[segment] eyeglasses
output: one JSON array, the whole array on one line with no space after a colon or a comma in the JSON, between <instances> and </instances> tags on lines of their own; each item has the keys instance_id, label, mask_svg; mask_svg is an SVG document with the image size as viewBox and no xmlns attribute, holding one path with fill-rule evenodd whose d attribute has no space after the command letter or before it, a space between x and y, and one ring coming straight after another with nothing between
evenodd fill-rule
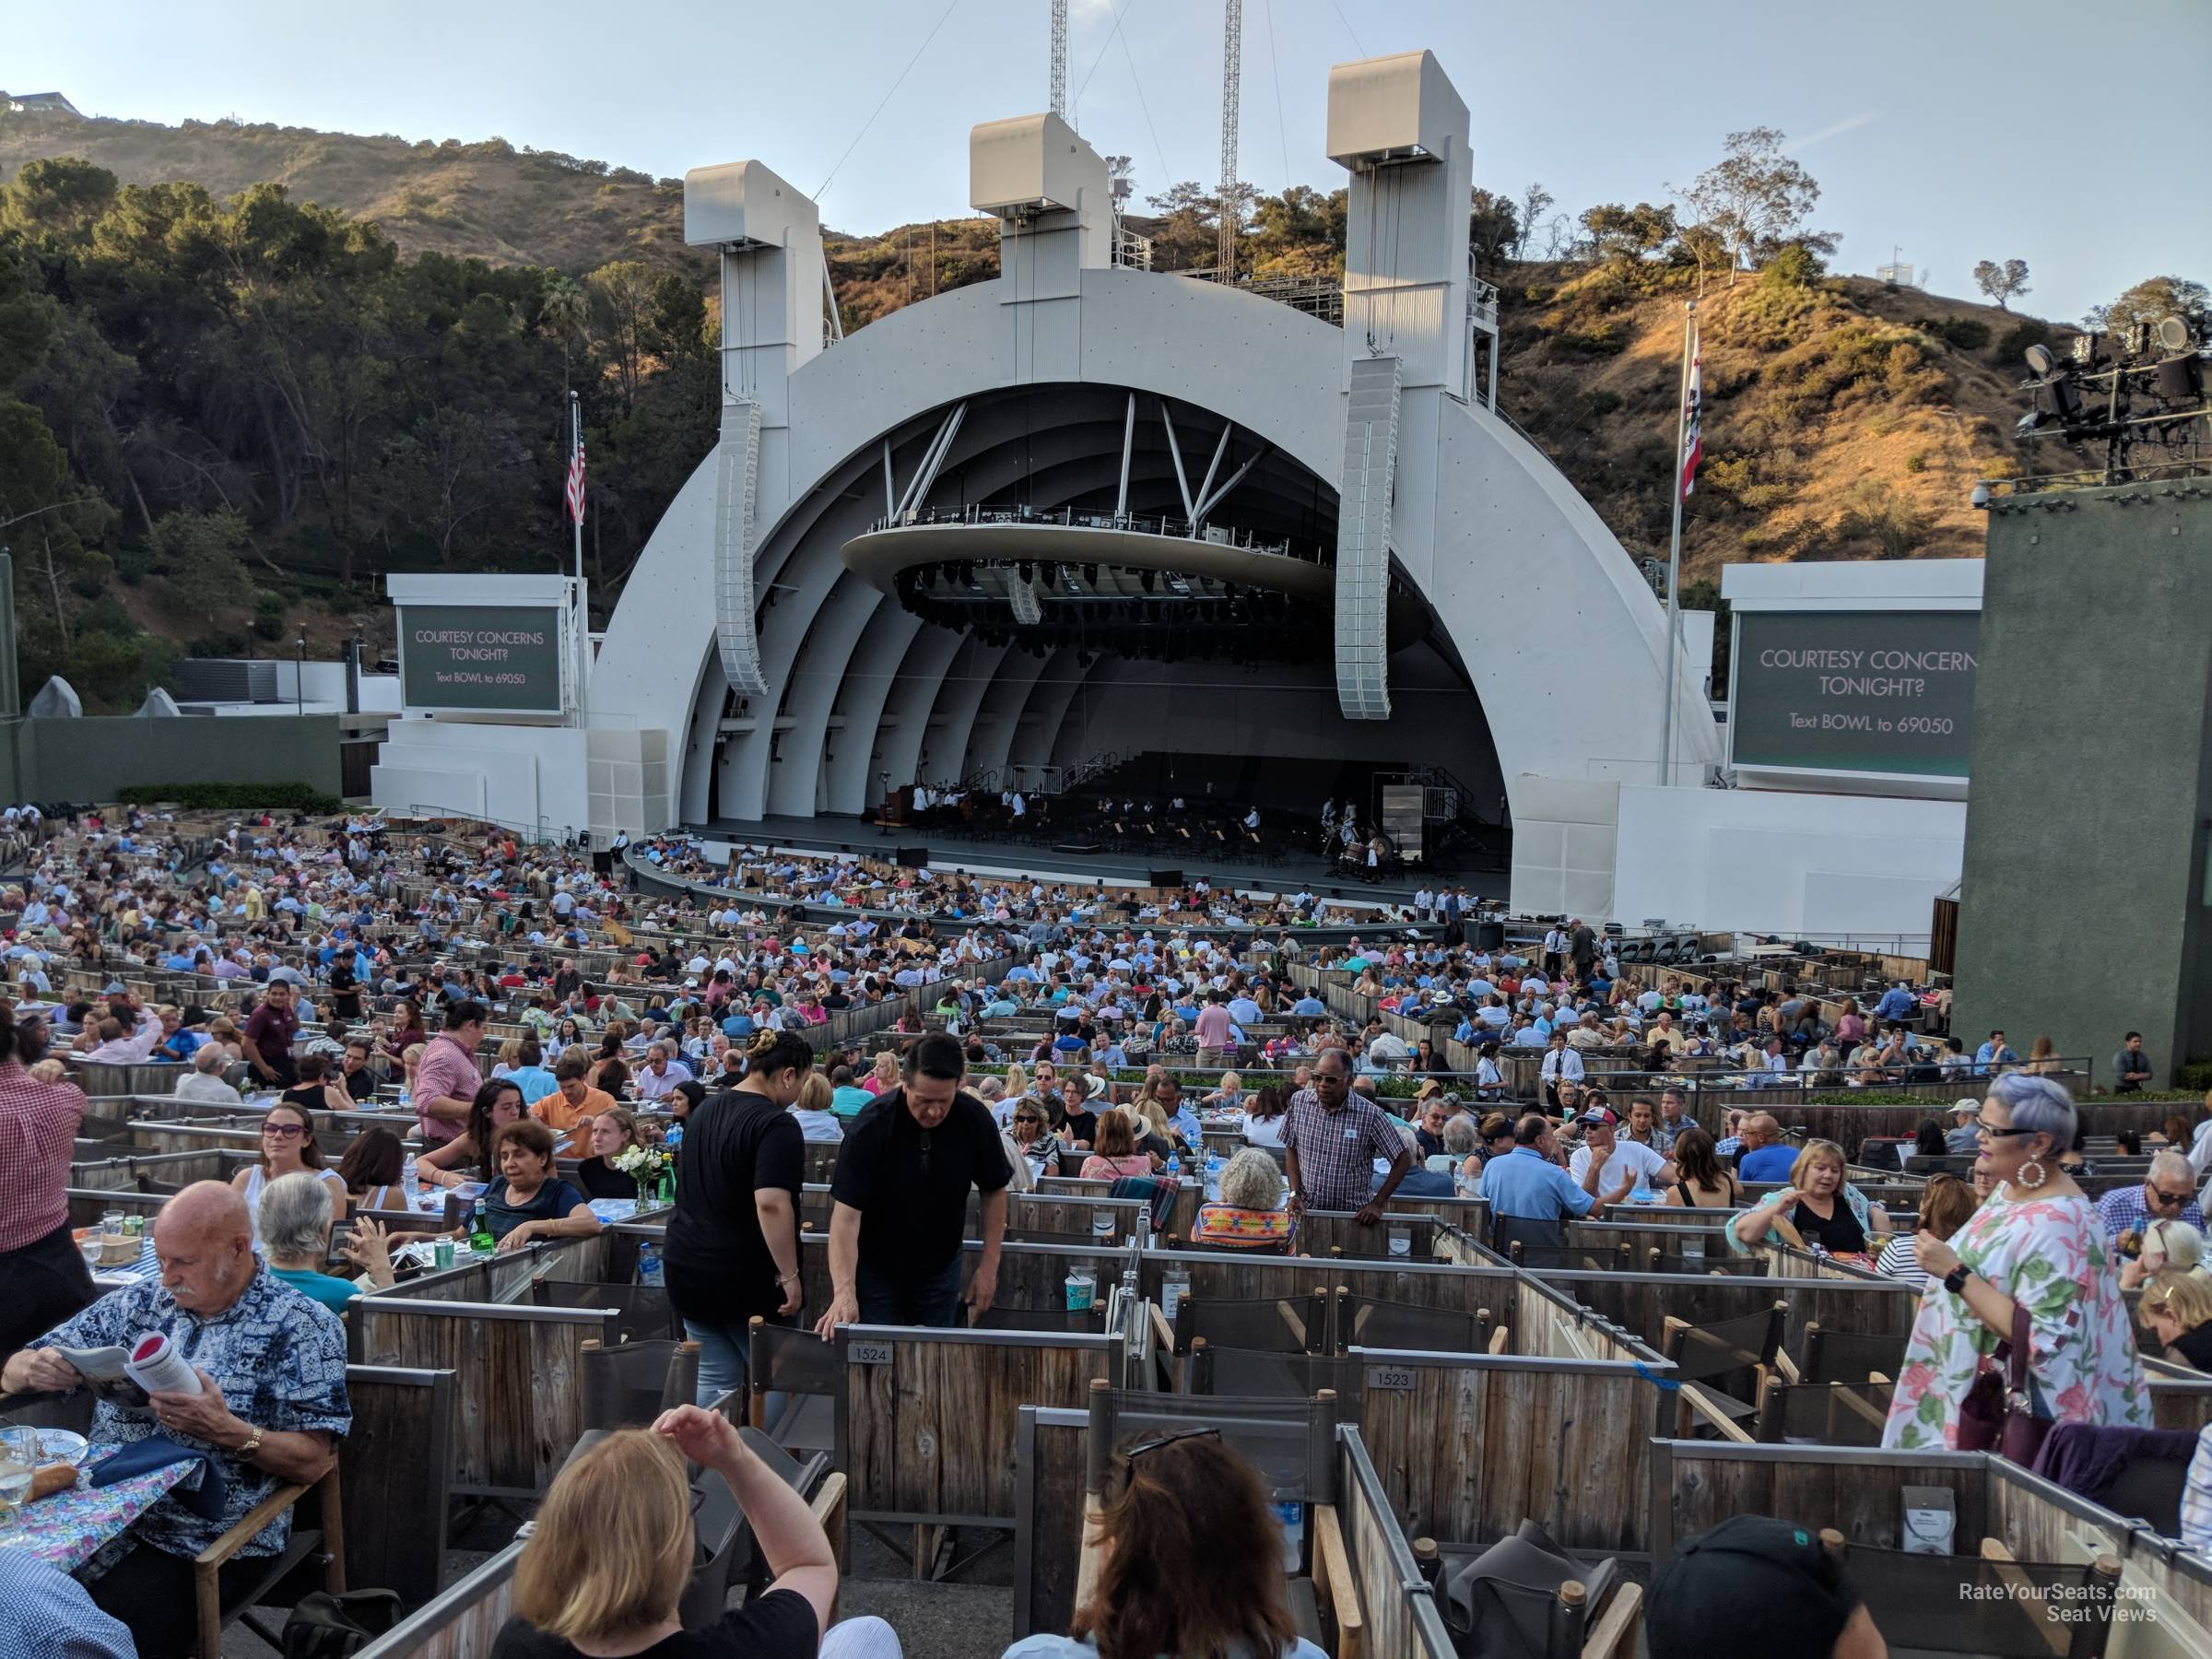
<instances>
[{"instance_id":1,"label":"eyeglasses","mask_svg":"<svg viewBox=\"0 0 2212 1659\"><path fill-rule=\"evenodd\" d=\"M1169 1445L1188 1441L1209 1438L1219 1440L1222 1433L1218 1428L1207 1427L1179 1430L1136 1441L1119 1454L1124 1464L1133 1465L1137 1459Z\"/></svg>"},{"instance_id":2,"label":"eyeglasses","mask_svg":"<svg viewBox=\"0 0 2212 1659\"><path fill-rule=\"evenodd\" d=\"M1975 1126L1979 1134L1994 1138L2013 1137L2036 1133L2032 1130L2024 1128L1993 1125L1985 1120L1977 1119Z\"/></svg>"},{"instance_id":3,"label":"eyeglasses","mask_svg":"<svg viewBox=\"0 0 2212 1659\"><path fill-rule=\"evenodd\" d=\"M271 1135L287 1139L297 1138L308 1134L304 1126L293 1124L265 1124L262 1127L262 1133L265 1136Z\"/></svg>"},{"instance_id":4,"label":"eyeglasses","mask_svg":"<svg viewBox=\"0 0 2212 1659\"><path fill-rule=\"evenodd\" d=\"M2163 1206L2179 1206L2187 1204L2194 1194L2190 1189L2176 1193L2147 1185L2147 1193L2152 1200Z\"/></svg>"}]
</instances>

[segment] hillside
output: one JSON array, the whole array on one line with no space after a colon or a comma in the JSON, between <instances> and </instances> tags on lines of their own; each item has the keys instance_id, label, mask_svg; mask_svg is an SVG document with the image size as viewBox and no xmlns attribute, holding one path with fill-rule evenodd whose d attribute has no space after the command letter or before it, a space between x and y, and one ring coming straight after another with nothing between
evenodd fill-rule
<instances>
[{"instance_id":1,"label":"hillside","mask_svg":"<svg viewBox=\"0 0 2212 1659\"><path fill-rule=\"evenodd\" d=\"M393 570L553 568L569 544L558 510L567 386L582 391L594 493L585 543L597 607L609 606L665 503L712 441L715 393L712 270L681 243L681 183L492 141L422 143L224 123L185 124L0 115L0 322L2 445L11 407L44 427L53 456L0 477L0 518L83 490L85 509L40 520L38 542L18 541L26 678L65 671L94 705L129 704L175 653L223 654L305 633L313 651L387 624L376 593ZM2014 471L2019 351L2047 325L1986 307L1823 274L1804 250L1785 246L1758 273L1704 285L1705 462L1684 522L1687 577L1711 582L1732 559L1978 555L1983 524L1967 501L1974 479ZM1678 248L1551 263L1486 260L1501 297L1500 407L1560 466L1639 560L1665 557L1683 301L1697 292L1697 271ZM846 331L997 271L996 223L977 217L825 240ZM1342 268L1342 198L1301 188L1259 200L1241 248L1260 275L1325 274ZM1153 235L1160 266L1211 260L1211 219L1186 190L1174 213L1133 224ZM51 310L28 335L8 333L11 282Z\"/></svg>"},{"instance_id":2,"label":"hillside","mask_svg":"<svg viewBox=\"0 0 2212 1659\"><path fill-rule=\"evenodd\" d=\"M703 274L710 263L683 245L681 180L657 181L640 171L553 153L518 149L503 139L418 141L223 121L171 127L151 122L0 114L0 182L34 159L70 156L88 160L128 184L195 183L221 200L264 182L284 185L292 197L379 222L404 256L432 253L579 272L623 257Z\"/></svg>"}]
</instances>

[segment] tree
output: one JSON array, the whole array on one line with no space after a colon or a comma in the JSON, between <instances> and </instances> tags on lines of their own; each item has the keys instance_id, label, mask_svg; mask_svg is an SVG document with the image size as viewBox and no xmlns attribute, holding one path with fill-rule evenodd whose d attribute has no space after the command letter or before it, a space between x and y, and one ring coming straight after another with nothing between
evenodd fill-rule
<instances>
[{"instance_id":1,"label":"tree","mask_svg":"<svg viewBox=\"0 0 2212 1659\"><path fill-rule=\"evenodd\" d=\"M158 521L148 540L151 552L170 564L170 582L180 601L212 622L220 608L243 602L250 587L238 555L249 538L245 520L227 509L206 514L174 512Z\"/></svg>"},{"instance_id":2,"label":"tree","mask_svg":"<svg viewBox=\"0 0 2212 1659\"><path fill-rule=\"evenodd\" d=\"M1189 269L1195 265L1199 253L1214 245L1215 199L1197 182L1188 180L1172 184L1165 193L1147 198L1147 205L1165 217L1154 238L1156 260L1164 269Z\"/></svg>"},{"instance_id":3,"label":"tree","mask_svg":"<svg viewBox=\"0 0 2212 1659\"><path fill-rule=\"evenodd\" d=\"M1688 256L1697 267L1699 294L1702 297L1707 271L1720 265L1729 257L1726 239L1721 230L1711 223L1700 222L1678 227L1676 239L1676 248L1683 254Z\"/></svg>"},{"instance_id":4,"label":"tree","mask_svg":"<svg viewBox=\"0 0 2212 1659\"><path fill-rule=\"evenodd\" d=\"M644 371L645 337L650 326L650 312L656 277L652 268L641 261L616 261L592 271L587 281L601 330L601 338L609 355L625 414L634 407Z\"/></svg>"},{"instance_id":5,"label":"tree","mask_svg":"<svg viewBox=\"0 0 2212 1659\"><path fill-rule=\"evenodd\" d=\"M1515 256L1525 258L1531 256L1528 242L1544 216L1555 202L1555 197L1539 182L1533 182L1523 190L1515 213L1518 229L1514 248Z\"/></svg>"},{"instance_id":6,"label":"tree","mask_svg":"<svg viewBox=\"0 0 2212 1659\"><path fill-rule=\"evenodd\" d=\"M2024 260L2012 258L2000 263L1983 259L1974 266L1972 276L1980 290L1994 300L2001 310L2008 310L2007 298L2029 293L2029 267Z\"/></svg>"},{"instance_id":7,"label":"tree","mask_svg":"<svg viewBox=\"0 0 2212 1659\"><path fill-rule=\"evenodd\" d=\"M1475 187L1471 193L1470 243L1477 257L1486 265L1494 265L1518 245L1521 230L1515 202L1481 187Z\"/></svg>"},{"instance_id":8,"label":"tree","mask_svg":"<svg viewBox=\"0 0 2212 1659\"><path fill-rule=\"evenodd\" d=\"M2109 305L2094 308L2084 319L2086 328L2122 335L2139 324L2154 324L2169 316L2179 316L2200 342L2212 333L2212 295L2202 282L2163 275L2134 284Z\"/></svg>"},{"instance_id":9,"label":"tree","mask_svg":"<svg viewBox=\"0 0 2212 1659\"><path fill-rule=\"evenodd\" d=\"M1779 129L1764 126L1729 134L1721 161L1699 175L1688 187L1673 187L1698 220L1712 224L1731 249L1731 287L1736 271L1795 237L1819 196L1819 186L1798 162L1783 153L1784 135Z\"/></svg>"},{"instance_id":10,"label":"tree","mask_svg":"<svg viewBox=\"0 0 2212 1659\"><path fill-rule=\"evenodd\" d=\"M1631 208L1618 204L1601 204L1587 210L1580 217L1597 257L1610 265L1624 265L1639 261L1674 238L1677 229L1671 208L1641 202Z\"/></svg>"}]
</instances>

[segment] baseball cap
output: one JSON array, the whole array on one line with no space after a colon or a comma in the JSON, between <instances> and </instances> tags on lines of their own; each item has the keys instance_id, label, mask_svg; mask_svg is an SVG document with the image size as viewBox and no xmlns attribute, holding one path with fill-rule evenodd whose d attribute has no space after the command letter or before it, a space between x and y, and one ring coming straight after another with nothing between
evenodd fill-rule
<instances>
[{"instance_id":1,"label":"baseball cap","mask_svg":"<svg viewBox=\"0 0 2212 1659\"><path fill-rule=\"evenodd\" d=\"M1964 1097L1957 1100L1952 1111L1952 1115L1957 1116L1979 1115L1982 1101L1971 1097Z\"/></svg>"},{"instance_id":2,"label":"baseball cap","mask_svg":"<svg viewBox=\"0 0 2212 1659\"><path fill-rule=\"evenodd\" d=\"M1739 1514L1684 1544L1653 1581L1645 1606L1645 1634L1650 1659L1702 1659L1714 1653L1792 1652L1821 1656L1830 1653L1861 1601L1842 1572L1841 1564L1809 1529L1769 1517Z\"/></svg>"},{"instance_id":3,"label":"baseball cap","mask_svg":"<svg viewBox=\"0 0 2212 1659\"><path fill-rule=\"evenodd\" d=\"M1600 1107L1582 1112L1576 1121L1587 1125L1601 1126L1613 1126L1619 1121L1618 1115L1608 1108Z\"/></svg>"}]
</instances>

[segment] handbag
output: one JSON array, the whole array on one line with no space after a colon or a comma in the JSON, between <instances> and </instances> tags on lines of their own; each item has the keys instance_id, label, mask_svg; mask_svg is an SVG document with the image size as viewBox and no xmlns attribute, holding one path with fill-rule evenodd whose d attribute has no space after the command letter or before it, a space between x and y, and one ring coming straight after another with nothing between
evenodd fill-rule
<instances>
[{"instance_id":1,"label":"handbag","mask_svg":"<svg viewBox=\"0 0 2212 1659\"><path fill-rule=\"evenodd\" d=\"M2010 1341L2002 1341L1983 1365L1961 1404L1956 1446L1959 1451L1994 1451L2024 1467L2031 1467L2054 1421L2037 1411L2037 1394L2030 1370L2030 1319L2027 1310L2016 1300Z\"/></svg>"}]
</instances>

